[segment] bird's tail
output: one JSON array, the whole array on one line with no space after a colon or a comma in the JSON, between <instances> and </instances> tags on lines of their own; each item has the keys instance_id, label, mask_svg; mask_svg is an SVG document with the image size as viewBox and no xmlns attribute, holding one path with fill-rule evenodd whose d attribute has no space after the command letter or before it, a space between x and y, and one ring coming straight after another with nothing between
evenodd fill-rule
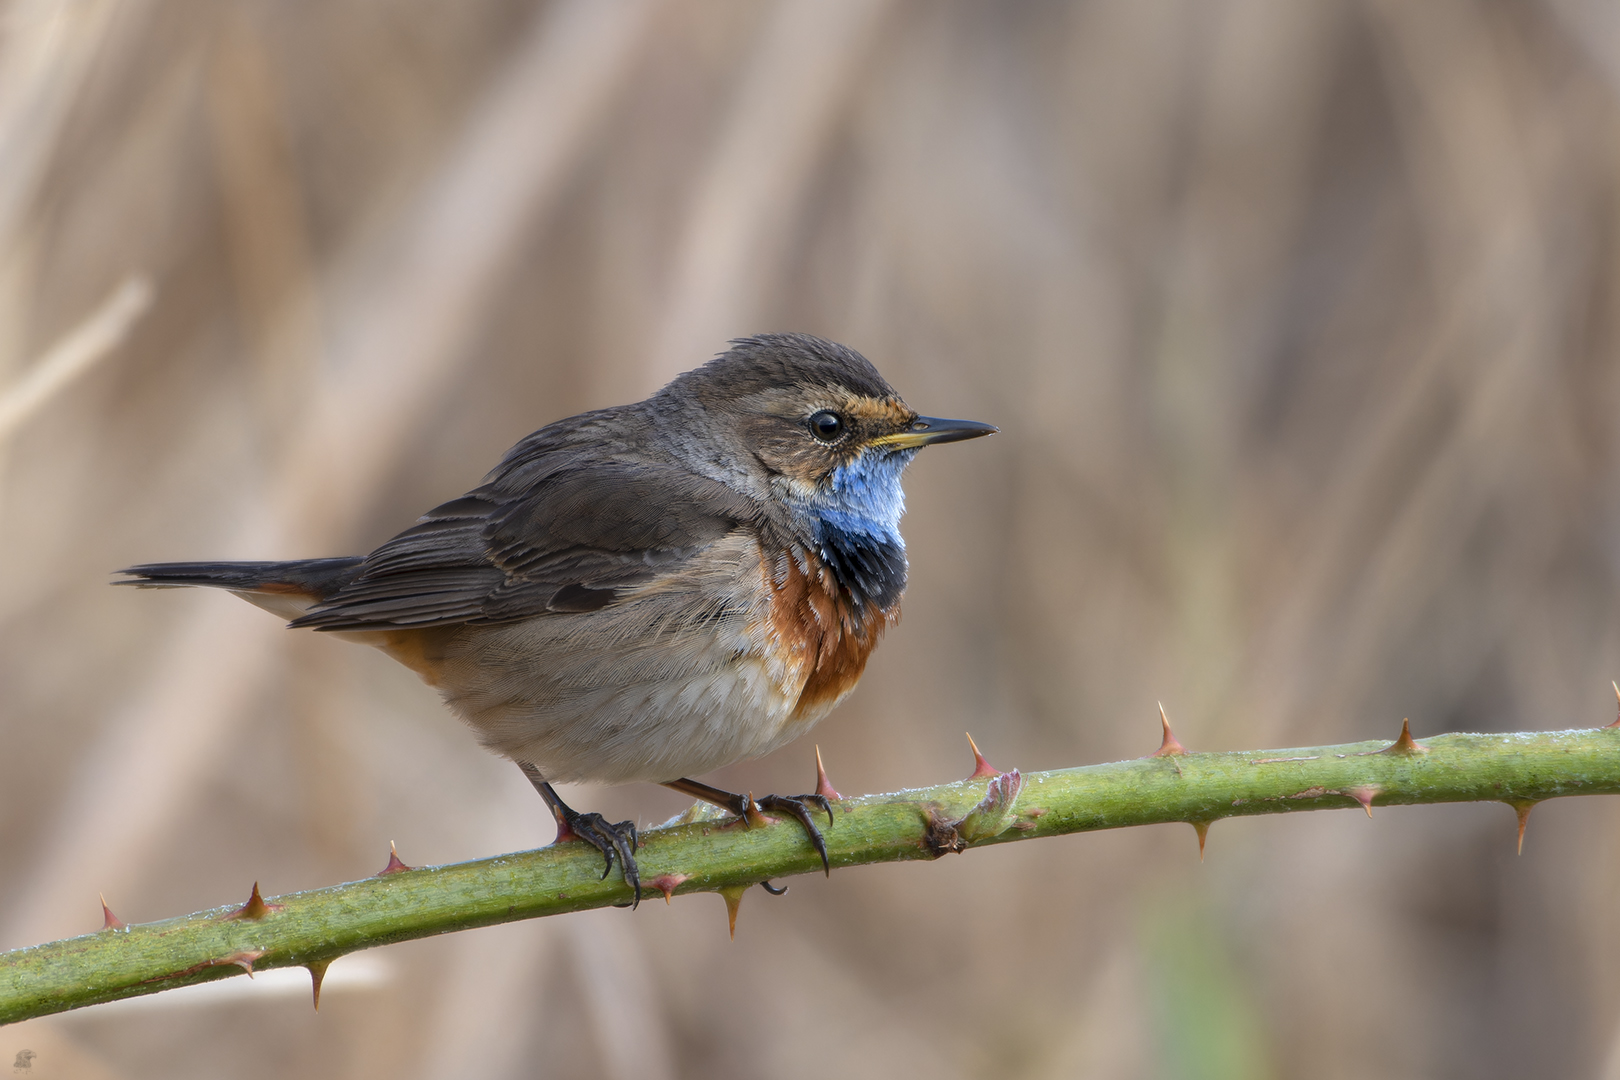
<instances>
[{"instance_id":1,"label":"bird's tail","mask_svg":"<svg viewBox=\"0 0 1620 1080\"><path fill-rule=\"evenodd\" d=\"M117 572L127 576L113 584L155 588L197 586L217 588L233 592L254 604L290 620L302 615L311 607L335 593L357 574L363 561L360 556L277 562L187 562L138 565Z\"/></svg>"}]
</instances>

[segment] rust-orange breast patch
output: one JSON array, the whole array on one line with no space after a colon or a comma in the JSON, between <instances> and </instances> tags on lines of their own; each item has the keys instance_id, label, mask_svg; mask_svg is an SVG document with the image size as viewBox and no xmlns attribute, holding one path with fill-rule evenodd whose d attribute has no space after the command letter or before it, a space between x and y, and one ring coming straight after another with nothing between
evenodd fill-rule
<instances>
[{"instance_id":1,"label":"rust-orange breast patch","mask_svg":"<svg viewBox=\"0 0 1620 1080\"><path fill-rule=\"evenodd\" d=\"M802 680L793 719L817 719L826 709L854 688L879 637L899 616L898 602L885 610L872 606L860 612L815 553L797 546L761 560L772 592L770 615L775 646L787 655L777 657Z\"/></svg>"}]
</instances>

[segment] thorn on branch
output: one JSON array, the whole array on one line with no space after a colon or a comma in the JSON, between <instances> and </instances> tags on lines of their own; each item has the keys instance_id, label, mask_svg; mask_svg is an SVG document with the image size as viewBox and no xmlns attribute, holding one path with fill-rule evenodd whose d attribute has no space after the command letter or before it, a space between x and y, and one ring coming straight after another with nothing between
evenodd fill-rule
<instances>
[{"instance_id":1,"label":"thorn on branch","mask_svg":"<svg viewBox=\"0 0 1620 1080\"><path fill-rule=\"evenodd\" d=\"M1151 757L1183 755L1188 752L1175 736L1171 728L1162 702L1158 704L1161 717L1163 734L1160 748Z\"/></svg>"},{"instance_id":2,"label":"thorn on branch","mask_svg":"<svg viewBox=\"0 0 1620 1080\"><path fill-rule=\"evenodd\" d=\"M210 967L230 965L240 966L252 977L254 963L266 954L264 950L246 950L232 953L223 957L203 961L186 968L140 980L140 985L182 978Z\"/></svg>"},{"instance_id":3,"label":"thorn on branch","mask_svg":"<svg viewBox=\"0 0 1620 1080\"><path fill-rule=\"evenodd\" d=\"M1526 826L1531 812L1537 803L1530 801L1517 800L1506 803L1516 810L1517 820L1517 853L1522 856L1523 845Z\"/></svg>"},{"instance_id":4,"label":"thorn on branch","mask_svg":"<svg viewBox=\"0 0 1620 1080\"><path fill-rule=\"evenodd\" d=\"M675 889L689 879L689 875L666 873L653 878L648 884L662 893L668 905Z\"/></svg>"},{"instance_id":5,"label":"thorn on branch","mask_svg":"<svg viewBox=\"0 0 1620 1080\"><path fill-rule=\"evenodd\" d=\"M399 858L394 842L390 840L390 856L387 865L374 876L380 877L413 869Z\"/></svg>"},{"instance_id":6,"label":"thorn on branch","mask_svg":"<svg viewBox=\"0 0 1620 1080\"><path fill-rule=\"evenodd\" d=\"M1604 730L1616 728L1620 728L1620 708L1617 708L1617 717L1615 721L1605 726ZM1617 703L1620 703L1620 682L1611 681L1611 685L1615 688L1617 699Z\"/></svg>"},{"instance_id":7,"label":"thorn on branch","mask_svg":"<svg viewBox=\"0 0 1620 1080\"><path fill-rule=\"evenodd\" d=\"M1378 786L1364 786L1344 790L1343 794L1355 800L1365 810L1368 817L1372 817L1371 811L1373 799L1382 792Z\"/></svg>"},{"instance_id":8,"label":"thorn on branch","mask_svg":"<svg viewBox=\"0 0 1620 1080\"><path fill-rule=\"evenodd\" d=\"M104 917L103 930L112 930L116 931L127 929L127 924L113 913L106 902L104 895L99 894Z\"/></svg>"},{"instance_id":9,"label":"thorn on branch","mask_svg":"<svg viewBox=\"0 0 1620 1080\"><path fill-rule=\"evenodd\" d=\"M781 896L786 894L789 890L789 886L777 887L773 886L769 880L762 880L759 884L769 894L775 896Z\"/></svg>"},{"instance_id":10,"label":"thorn on branch","mask_svg":"<svg viewBox=\"0 0 1620 1080\"><path fill-rule=\"evenodd\" d=\"M276 912L284 909L285 905L266 902L261 895L257 880L253 886L249 899L242 907L223 917L227 920L243 919L256 921Z\"/></svg>"},{"instance_id":11,"label":"thorn on branch","mask_svg":"<svg viewBox=\"0 0 1620 1080\"><path fill-rule=\"evenodd\" d=\"M975 761L975 766L974 770L967 779L971 780L996 777L1002 774L986 760L975 743L970 733L966 733Z\"/></svg>"},{"instance_id":12,"label":"thorn on branch","mask_svg":"<svg viewBox=\"0 0 1620 1080\"><path fill-rule=\"evenodd\" d=\"M762 827L771 824L771 819L765 815L752 795L752 792L748 792L746 802L746 808L742 818L748 828Z\"/></svg>"},{"instance_id":13,"label":"thorn on branch","mask_svg":"<svg viewBox=\"0 0 1620 1080\"><path fill-rule=\"evenodd\" d=\"M735 941L735 929L738 911L743 897L747 890L747 884L723 888L718 891L725 901L727 909L729 933L731 940Z\"/></svg>"},{"instance_id":14,"label":"thorn on branch","mask_svg":"<svg viewBox=\"0 0 1620 1080\"><path fill-rule=\"evenodd\" d=\"M215 965L231 964L241 967L251 979L254 974L254 963L266 954L264 950L244 950L232 954L211 963Z\"/></svg>"},{"instance_id":15,"label":"thorn on branch","mask_svg":"<svg viewBox=\"0 0 1620 1080\"><path fill-rule=\"evenodd\" d=\"M326 960L312 962L306 965L312 979L313 1004L315 1009L318 1013L323 980L331 961Z\"/></svg>"},{"instance_id":16,"label":"thorn on branch","mask_svg":"<svg viewBox=\"0 0 1620 1080\"><path fill-rule=\"evenodd\" d=\"M1412 739L1409 729L1409 719L1403 719L1403 725L1401 733L1397 740L1379 753L1398 756L1428 753L1428 748L1417 743Z\"/></svg>"},{"instance_id":17,"label":"thorn on branch","mask_svg":"<svg viewBox=\"0 0 1620 1080\"><path fill-rule=\"evenodd\" d=\"M1210 821L1192 821L1190 823L1195 830L1198 842L1200 863L1204 861L1205 850L1207 837L1210 825Z\"/></svg>"},{"instance_id":18,"label":"thorn on branch","mask_svg":"<svg viewBox=\"0 0 1620 1080\"><path fill-rule=\"evenodd\" d=\"M842 797L831 784L826 773L818 745L815 748L817 768L817 782L815 794L831 801L839 801Z\"/></svg>"}]
</instances>

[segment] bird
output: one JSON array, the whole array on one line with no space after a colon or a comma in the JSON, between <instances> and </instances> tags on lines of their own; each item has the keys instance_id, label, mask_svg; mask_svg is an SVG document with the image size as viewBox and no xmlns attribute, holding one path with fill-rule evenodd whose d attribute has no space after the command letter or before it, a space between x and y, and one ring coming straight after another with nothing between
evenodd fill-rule
<instances>
[{"instance_id":1,"label":"bird","mask_svg":"<svg viewBox=\"0 0 1620 1080\"><path fill-rule=\"evenodd\" d=\"M605 879L617 860L634 901L641 898L636 824L570 808L552 786L558 782L658 783L755 822L768 810L796 818L830 874L827 847L812 810L833 814L824 794L751 798L691 778L768 752L806 733L853 691L879 638L898 620L907 579L902 474L922 447L992 434L992 424L918 415L859 351L808 334L771 333L733 340L728 351L676 378L642 402L591 411L551 423L517 442L473 490L434 508L368 555L269 562L175 562L128 566L116 585L222 588L303 628L377 647L421 676L488 749L517 763L557 822L557 842L581 839L602 853Z\"/></svg>"}]
</instances>

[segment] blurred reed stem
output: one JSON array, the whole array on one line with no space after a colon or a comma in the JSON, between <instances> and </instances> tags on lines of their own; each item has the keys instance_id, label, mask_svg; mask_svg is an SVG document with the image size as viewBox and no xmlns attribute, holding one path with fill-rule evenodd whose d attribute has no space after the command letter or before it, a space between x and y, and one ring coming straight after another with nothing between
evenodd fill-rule
<instances>
[{"instance_id":1,"label":"blurred reed stem","mask_svg":"<svg viewBox=\"0 0 1620 1080\"><path fill-rule=\"evenodd\" d=\"M838 866L929 858L973 846L1083 831L1179 821L1200 826L1227 817L1378 805L1502 801L1526 813L1536 802L1564 795L1620 793L1620 727L1546 733L1448 734L1414 744L1408 739L1273 751L1187 753L1166 738L1171 751L1136 760L1029 774L995 774L985 765L967 780L927 788L838 800L826 838L831 862ZM617 872L600 880L601 857L582 843L440 867L405 869L319 890L259 901L256 884L250 903L138 926L115 924L97 933L0 954L0 1024L272 967L308 965L317 979L331 960L358 949L486 925L630 902L631 893ZM638 858L647 891L726 893L733 917L741 892L754 883L821 869L798 825L788 822L765 828L739 828L710 817L686 815L643 836Z\"/></svg>"}]
</instances>

